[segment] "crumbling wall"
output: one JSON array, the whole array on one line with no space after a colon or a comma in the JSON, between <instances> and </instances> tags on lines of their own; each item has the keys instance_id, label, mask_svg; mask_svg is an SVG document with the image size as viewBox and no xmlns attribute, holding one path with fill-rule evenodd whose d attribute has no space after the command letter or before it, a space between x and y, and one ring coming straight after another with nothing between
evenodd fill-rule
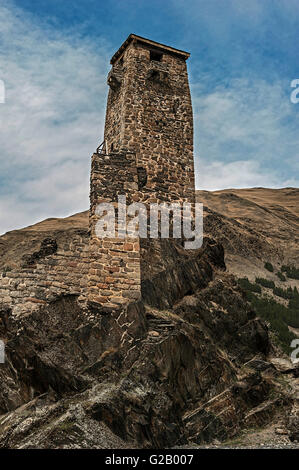
<instances>
[{"instance_id":1,"label":"crumbling wall","mask_svg":"<svg viewBox=\"0 0 299 470\"><path fill-rule=\"evenodd\" d=\"M55 234L51 234L52 246L58 245L52 254L48 254L47 250L43 252L46 244L42 241L40 250L24 256L21 266L5 272L0 275L0 303L11 307L14 315L25 313L44 304L52 301L65 294L77 294L83 300L87 294L87 278L89 266L89 250L88 241L89 239L87 230L76 230ZM49 236L46 240L49 242Z\"/></svg>"},{"instance_id":2,"label":"crumbling wall","mask_svg":"<svg viewBox=\"0 0 299 470\"><path fill-rule=\"evenodd\" d=\"M128 205L132 203L138 184L138 179L135 154L94 154L92 158L90 202L91 200L90 219L90 264L88 278L89 301L101 304L107 309L113 309L129 302L140 298L140 248L138 239L128 237L120 238L116 236L112 238L97 238L96 227L100 215L95 212L99 203L112 203L115 208L115 214L117 218L117 203L119 195L126 195Z\"/></svg>"},{"instance_id":3,"label":"crumbling wall","mask_svg":"<svg viewBox=\"0 0 299 470\"><path fill-rule=\"evenodd\" d=\"M2 302L13 306L13 311L17 313L53 300L63 294L77 294L82 301L88 300L102 306L107 310L118 308L141 297L141 279L146 278L146 268L141 262L141 251L154 251L156 266L164 266L163 252L152 240L144 241L140 249L140 239L126 235L123 239L117 234L109 238L97 237L96 227L100 217L95 210L100 203L112 203L117 211L118 195L125 195L127 204L134 202L154 203L167 202L194 202L193 123L192 109L186 62L188 54L157 44L151 45L141 40L129 42L122 55L115 61L108 77L109 90L104 137L105 141L102 151L92 156L90 201L90 218L89 233L74 233L69 240L47 240L35 251L26 255L21 266L3 274L0 279L0 295Z\"/></svg>"},{"instance_id":4,"label":"crumbling wall","mask_svg":"<svg viewBox=\"0 0 299 470\"><path fill-rule=\"evenodd\" d=\"M104 144L100 152L92 156L90 208L90 241L89 300L113 308L124 304L130 300L138 300L141 294L141 279L143 275L141 271L140 240L119 238L101 239L96 236L95 229L99 217L96 213L96 206L102 202L112 202L116 207L118 195L126 195L128 205L132 202L157 203L166 201L179 203L188 202L194 203L193 122L191 98L189 88L186 61L188 54L171 51L165 46L157 45L157 51L153 55L153 48L142 42L134 40L126 46L124 51L113 64L107 80L110 87L107 105L104 138ZM147 244L142 242L142 250L157 246L149 241ZM159 264L163 264L163 253L159 253L160 259Z\"/></svg>"}]
</instances>

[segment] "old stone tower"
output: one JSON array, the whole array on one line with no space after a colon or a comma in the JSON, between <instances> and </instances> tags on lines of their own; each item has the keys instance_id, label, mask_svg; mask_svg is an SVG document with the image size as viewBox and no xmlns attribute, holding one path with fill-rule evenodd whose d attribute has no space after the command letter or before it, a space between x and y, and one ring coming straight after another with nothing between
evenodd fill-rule
<instances>
[{"instance_id":1,"label":"old stone tower","mask_svg":"<svg viewBox=\"0 0 299 470\"><path fill-rule=\"evenodd\" d=\"M193 123L192 108L186 63L189 53L131 34L111 59L112 68L108 76L109 91L103 144L92 157L90 206L90 251L91 259L88 284L89 290L89 300L113 309L130 301L140 298L142 277L140 240L127 238L99 239L94 232L98 217L95 210L98 203L111 202L116 205L118 195L126 195L127 203L136 202L194 202Z\"/></svg>"}]
</instances>

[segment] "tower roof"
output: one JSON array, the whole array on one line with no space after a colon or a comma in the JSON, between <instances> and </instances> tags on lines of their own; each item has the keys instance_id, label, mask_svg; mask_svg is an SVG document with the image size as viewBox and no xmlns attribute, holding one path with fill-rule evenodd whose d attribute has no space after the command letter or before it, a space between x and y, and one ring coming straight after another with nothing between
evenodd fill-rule
<instances>
[{"instance_id":1,"label":"tower roof","mask_svg":"<svg viewBox=\"0 0 299 470\"><path fill-rule=\"evenodd\" d=\"M175 55L180 57L186 60L190 57L190 53L168 46L142 37L131 33L111 59L111 65L120 57L131 42L137 42L145 45L156 50L163 51L167 53Z\"/></svg>"}]
</instances>

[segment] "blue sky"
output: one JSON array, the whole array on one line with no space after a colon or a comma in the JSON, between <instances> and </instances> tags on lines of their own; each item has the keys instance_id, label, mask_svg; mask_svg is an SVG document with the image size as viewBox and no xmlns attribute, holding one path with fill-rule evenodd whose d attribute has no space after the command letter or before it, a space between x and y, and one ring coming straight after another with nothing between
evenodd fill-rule
<instances>
[{"instance_id":1,"label":"blue sky","mask_svg":"<svg viewBox=\"0 0 299 470\"><path fill-rule=\"evenodd\" d=\"M113 0L0 0L0 80L4 80L6 91L6 102L0 106L0 233L30 224L47 217L65 216L88 208L90 156L102 137L107 91L106 80L110 57L131 32L192 52L188 64L194 111L197 187L203 189L262 186L269 187L298 186L299 122L299 106L290 102L291 81L299 77L299 0L153 0Z\"/></svg>"}]
</instances>

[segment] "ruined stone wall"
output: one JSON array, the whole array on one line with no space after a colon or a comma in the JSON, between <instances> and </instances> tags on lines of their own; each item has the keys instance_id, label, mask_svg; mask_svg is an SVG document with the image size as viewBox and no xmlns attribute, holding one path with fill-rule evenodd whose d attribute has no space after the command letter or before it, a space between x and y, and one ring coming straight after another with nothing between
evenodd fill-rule
<instances>
[{"instance_id":1,"label":"ruined stone wall","mask_svg":"<svg viewBox=\"0 0 299 470\"><path fill-rule=\"evenodd\" d=\"M52 239L57 240L57 249L54 253L41 257L37 256L35 261L31 255L31 262L27 263L8 272L3 272L0 276L0 303L5 305L11 307L14 315L25 314L40 306L56 299L62 295L71 294L77 294L81 300L85 299L87 294L87 278L89 266L89 260L88 231L78 230L68 232L68 236L64 233L52 234Z\"/></svg>"},{"instance_id":2,"label":"ruined stone wall","mask_svg":"<svg viewBox=\"0 0 299 470\"><path fill-rule=\"evenodd\" d=\"M90 222L91 242L90 240L89 300L114 308L125 303L130 299L138 299L141 294L141 280L143 276L141 268L147 270L141 262L141 249L155 251L157 265L163 265L163 253L156 250L156 245L150 240L99 239L94 232L99 217L95 213L96 206L101 202L112 202L116 206L118 194L127 195L127 204L134 202L154 203L169 202L194 202L193 125L192 107L186 63L187 54L172 53L167 50L155 49L137 41L133 41L127 45L120 57L114 62L108 77L109 91L106 116L103 153L93 155L91 173Z\"/></svg>"},{"instance_id":3,"label":"ruined stone wall","mask_svg":"<svg viewBox=\"0 0 299 470\"><path fill-rule=\"evenodd\" d=\"M119 195L126 195L128 204L132 203L138 184L138 179L136 163L136 158L134 154L94 154L92 158L90 202L91 200L90 219L90 263L88 279L89 301L104 305L106 309L116 308L130 301L140 299L140 248L138 239L129 237L119 238L117 231L114 238L98 238L95 229L100 216L96 212L97 205L101 203L113 203L116 210L114 214L117 218L117 203Z\"/></svg>"},{"instance_id":4,"label":"ruined stone wall","mask_svg":"<svg viewBox=\"0 0 299 470\"><path fill-rule=\"evenodd\" d=\"M141 295L141 281L147 268L141 261L142 252L151 250L154 254L156 266L164 266L163 250L150 240L140 243L140 239L130 237L120 238L117 233L111 238L98 238L95 231L99 217L96 213L96 206L103 202L113 203L116 208L118 195L126 195L127 205L133 202L157 203L164 202L194 202L193 127L192 109L186 64L188 54L160 45L152 46L134 39L128 43L120 57L114 63L108 78L109 90L104 137L105 143L101 153L94 154L92 158L90 204L90 231L83 234L73 232L69 240L58 240L57 247L52 253L43 246L39 253L30 254L26 262L0 276L0 298L2 302L11 305L16 313L23 311L30 307L48 302L63 294L77 294L83 302L86 298L110 310L139 299Z\"/></svg>"},{"instance_id":5,"label":"ruined stone wall","mask_svg":"<svg viewBox=\"0 0 299 470\"><path fill-rule=\"evenodd\" d=\"M108 98L106 111L105 132L104 136L106 144L104 150L107 153L119 152L122 146L121 144L123 139L124 131L124 113L126 97L126 80L124 80L124 70L123 65L120 63L115 65L109 74L107 82L110 87Z\"/></svg>"}]
</instances>

